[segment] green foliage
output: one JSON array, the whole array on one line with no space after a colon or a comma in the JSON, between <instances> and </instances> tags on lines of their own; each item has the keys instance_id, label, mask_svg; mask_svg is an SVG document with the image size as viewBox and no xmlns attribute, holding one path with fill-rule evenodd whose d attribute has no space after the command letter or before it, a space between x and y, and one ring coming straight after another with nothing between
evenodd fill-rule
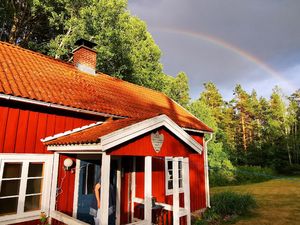
<instances>
[{"instance_id":1,"label":"green foliage","mask_svg":"<svg viewBox=\"0 0 300 225\"><path fill-rule=\"evenodd\" d=\"M224 222L232 221L234 219L238 216L243 216L249 214L251 210L257 207L257 204L255 199L252 195L248 194L240 194L233 192L222 192L213 195L211 199L211 207L204 212L202 220L196 220L193 224L201 225L216 224L220 224Z\"/></svg>"},{"instance_id":2,"label":"green foliage","mask_svg":"<svg viewBox=\"0 0 300 225\"><path fill-rule=\"evenodd\" d=\"M265 168L258 166L239 166L236 168L235 175L235 184L239 184L256 183L266 181L272 179L276 174L274 170L270 168Z\"/></svg>"},{"instance_id":3,"label":"green foliage","mask_svg":"<svg viewBox=\"0 0 300 225\"><path fill-rule=\"evenodd\" d=\"M0 39L14 44L18 44L26 48L28 48L45 53L48 51L48 42L62 31L63 20L59 23L54 23L54 14L62 14L64 10L63 5L65 1L61 0L20 0L16 1L6 0L0 1Z\"/></svg>"},{"instance_id":4,"label":"green foliage","mask_svg":"<svg viewBox=\"0 0 300 225\"><path fill-rule=\"evenodd\" d=\"M250 210L256 207L256 202L253 196L249 194L240 194L233 192L221 192L223 193L218 193L213 195L211 199L211 208L214 212L222 217L234 215L244 215L250 212Z\"/></svg>"},{"instance_id":5,"label":"green foliage","mask_svg":"<svg viewBox=\"0 0 300 225\"><path fill-rule=\"evenodd\" d=\"M187 75L183 72L180 72L175 78L168 76L165 77L165 86L163 92L171 98L182 106L186 108L187 107L190 100L189 93L189 88L188 79Z\"/></svg>"},{"instance_id":6,"label":"green foliage","mask_svg":"<svg viewBox=\"0 0 300 225\"><path fill-rule=\"evenodd\" d=\"M208 158L210 170L209 179L210 177L210 186L216 186L225 185L231 182L234 178L234 168L229 159L227 153L223 150L222 143L219 142L218 143L215 138L209 142L208 149ZM217 122L213 116L213 113L210 107L206 105L205 101L203 99L199 99L193 102L192 102L188 109L197 117L213 129L217 134L218 130Z\"/></svg>"},{"instance_id":7,"label":"green foliage","mask_svg":"<svg viewBox=\"0 0 300 225\"><path fill-rule=\"evenodd\" d=\"M300 165L298 164L295 164L291 165L287 165L277 169L280 173L287 175L300 175Z\"/></svg>"},{"instance_id":8,"label":"green foliage","mask_svg":"<svg viewBox=\"0 0 300 225\"><path fill-rule=\"evenodd\" d=\"M162 66L159 60L161 55L160 49L155 43L151 35L147 30L146 24L138 18L131 15L127 9L127 0L105 0L101 1L95 0L88 0L89 4L83 6L78 9L77 13L72 13L72 8L67 11L69 17L65 22L64 33L56 37L50 44L50 54L63 59L70 60L73 55L70 54L75 47L74 44L76 40L83 37L94 42L99 45L96 48L98 53L97 58L97 69L100 71L127 81L158 90L164 89L164 83L160 82L162 76Z\"/></svg>"},{"instance_id":9,"label":"green foliage","mask_svg":"<svg viewBox=\"0 0 300 225\"><path fill-rule=\"evenodd\" d=\"M41 212L39 220L41 222L37 225L50 225L49 222L49 216L47 216L45 212Z\"/></svg>"}]
</instances>

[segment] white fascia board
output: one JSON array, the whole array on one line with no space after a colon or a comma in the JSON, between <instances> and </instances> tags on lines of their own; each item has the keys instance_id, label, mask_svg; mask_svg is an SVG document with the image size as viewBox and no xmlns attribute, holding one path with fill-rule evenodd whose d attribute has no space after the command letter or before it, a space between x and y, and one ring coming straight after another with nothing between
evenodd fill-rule
<instances>
[{"instance_id":1,"label":"white fascia board","mask_svg":"<svg viewBox=\"0 0 300 225\"><path fill-rule=\"evenodd\" d=\"M103 123L101 120L100 122L98 122L87 125L77 128L60 133L56 134L52 136L47 137L43 139L41 139L41 142L46 142L54 140L60 137L66 136L77 132L82 131L95 126L99 125Z\"/></svg>"},{"instance_id":2,"label":"white fascia board","mask_svg":"<svg viewBox=\"0 0 300 225\"><path fill-rule=\"evenodd\" d=\"M166 127L168 129L180 139L188 145L197 152L201 154L203 147L197 142L187 133L174 122L166 115L160 115L137 123L111 133L100 138L103 152L113 147L139 136L162 126Z\"/></svg>"},{"instance_id":3,"label":"white fascia board","mask_svg":"<svg viewBox=\"0 0 300 225\"><path fill-rule=\"evenodd\" d=\"M84 152L93 151L102 151L102 147L101 144L72 144L70 145L49 145L47 148L48 151L55 151L59 152L64 151L86 151Z\"/></svg>"}]
</instances>

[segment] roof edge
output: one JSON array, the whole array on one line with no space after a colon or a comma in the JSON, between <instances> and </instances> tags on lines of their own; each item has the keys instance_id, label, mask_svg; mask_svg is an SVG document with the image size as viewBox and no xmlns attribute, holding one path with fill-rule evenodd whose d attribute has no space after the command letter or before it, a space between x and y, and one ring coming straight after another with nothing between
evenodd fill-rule
<instances>
[{"instance_id":1,"label":"roof edge","mask_svg":"<svg viewBox=\"0 0 300 225\"><path fill-rule=\"evenodd\" d=\"M126 118L128 118L124 116L120 116L106 113L102 113L84 109L76 108L68 106L60 105L59 104L46 102L39 100L30 99L6 94L0 93L0 99L4 99L10 101L15 101L25 103L42 106L58 109L70 111L74 112L87 114L99 116L107 117L120 118L118 119Z\"/></svg>"},{"instance_id":2,"label":"roof edge","mask_svg":"<svg viewBox=\"0 0 300 225\"><path fill-rule=\"evenodd\" d=\"M72 134L85 130L90 128L101 124L105 122L100 121L95 123L94 123L80 127L70 130L60 133L56 134L55 135L46 137L47 138L40 139L43 143L57 139L57 138Z\"/></svg>"},{"instance_id":3,"label":"roof edge","mask_svg":"<svg viewBox=\"0 0 300 225\"><path fill-rule=\"evenodd\" d=\"M179 106L188 113L203 124L208 128L211 130L206 132L210 133L213 133L213 129L210 127L205 123L198 118L189 111L174 100L171 98L170 98L173 102ZM166 96L169 98L167 95Z\"/></svg>"}]
</instances>

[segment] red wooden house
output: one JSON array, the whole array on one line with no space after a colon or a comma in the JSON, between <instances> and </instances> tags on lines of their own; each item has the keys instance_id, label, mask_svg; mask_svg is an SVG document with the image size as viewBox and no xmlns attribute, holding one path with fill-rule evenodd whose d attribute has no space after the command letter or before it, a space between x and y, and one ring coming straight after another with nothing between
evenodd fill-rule
<instances>
[{"instance_id":1,"label":"red wooden house","mask_svg":"<svg viewBox=\"0 0 300 225\"><path fill-rule=\"evenodd\" d=\"M165 95L161 93L114 78L104 74L95 72L96 54L91 43L81 40L78 48L74 50L74 63L70 64L59 60L6 43L0 41L0 224L37 224L37 220L42 211L51 217L51 224L92 224L91 202L94 197L94 184L100 181L100 224L149 224L156 220L169 224L190 224L191 212L204 209L209 205L207 158L207 144L204 140L204 133L212 133L211 129Z\"/></svg>"}]
</instances>

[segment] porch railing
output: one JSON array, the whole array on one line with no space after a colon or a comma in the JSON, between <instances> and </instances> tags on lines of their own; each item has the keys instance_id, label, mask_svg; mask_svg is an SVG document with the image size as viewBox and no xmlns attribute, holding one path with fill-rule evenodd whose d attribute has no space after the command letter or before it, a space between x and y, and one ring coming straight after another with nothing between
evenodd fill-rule
<instances>
[{"instance_id":1,"label":"porch railing","mask_svg":"<svg viewBox=\"0 0 300 225\"><path fill-rule=\"evenodd\" d=\"M53 211L50 213L50 217L52 220L52 218L60 222L63 222L64 224L81 225L88 225L90 224L81 221L65 214L61 212L57 211Z\"/></svg>"}]
</instances>

